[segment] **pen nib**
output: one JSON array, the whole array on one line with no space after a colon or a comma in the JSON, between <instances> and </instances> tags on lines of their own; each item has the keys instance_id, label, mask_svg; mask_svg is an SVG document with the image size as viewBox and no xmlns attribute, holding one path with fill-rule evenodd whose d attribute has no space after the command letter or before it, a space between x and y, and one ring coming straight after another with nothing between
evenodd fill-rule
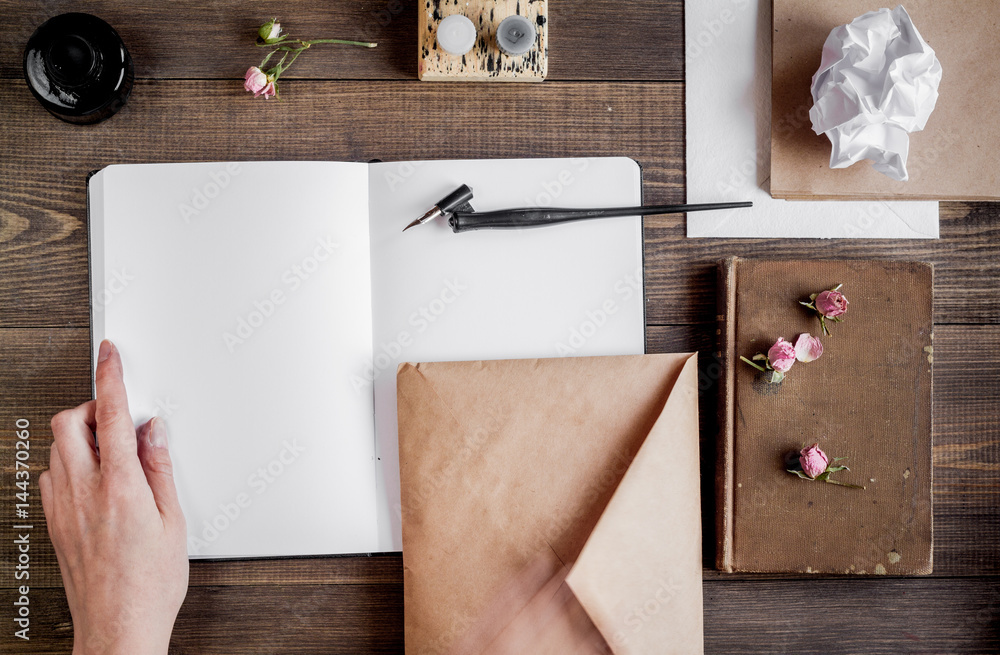
<instances>
[{"instance_id":1,"label":"pen nib","mask_svg":"<svg viewBox=\"0 0 1000 655\"><path fill-rule=\"evenodd\" d=\"M415 226L420 225L444 214L439 207L434 207L424 215L412 222L403 229L403 232Z\"/></svg>"}]
</instances>

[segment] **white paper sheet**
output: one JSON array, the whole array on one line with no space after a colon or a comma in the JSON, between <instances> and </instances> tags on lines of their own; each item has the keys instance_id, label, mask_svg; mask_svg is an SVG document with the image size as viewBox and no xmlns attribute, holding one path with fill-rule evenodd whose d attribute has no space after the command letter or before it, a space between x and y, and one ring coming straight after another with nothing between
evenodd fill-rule
<instances>
[{"instance_id":1,"label":"white paper sheet","mask_svg":"<svg viewBox=\"0 0 1000 655\"><path fill-rule=\"evenodd\" d=\"M453 233L442 219L401 233L404 226L461 183L472 185L479 211L516 206L625 206L642 204L639 165L626 158L411 162L372 165L304 162L111 166L96 175L90 183L94 353L102 337L113 338L122 352L132 414L137 424L157 414L168 420L176 480L189 529L189 554L198 557L247 557L399 551L401 547L395 384L396 366L407 361L639 354L645 350L641 220L635 217L582 222L529 230Z\"/></svg>"},{"instance_id":2,"label":"white paper sheet","mask_svg":"<svg viewBox=\"0 0 1000 655\"><path fill-rule=\"evenodd\" d=\"M348 373L364 365L371 351L367 165L312 162L111 165L91 180L91 244L94 345L105 337L113 339L122 354L131 412L137 424L159 414L169 427L176 483L187 522L189 554L196 557L244 557L370 552L376 549L375 476L372 396L359 396L349 384Z\"/></svg>"},{"instance_id":3,"label":"white paper sheet","mask_svg":"<svg viewBox=\"0 0 1000 655\"><path fill-rule=\"evenodd\" d=\"M812 80L812 96L815 103L810 112L814 133L826 135L832 144L830 168L845 168L864 159L872 160L874 169L898 181L908 181L906 166L910 133L923 130L937 102L942 69L933 49L923 39L903 6L899 5L893 11L885 8L863 14L850 23L833 29L824 45L821 65Z\"/></svg>"},{"instance_id":4,"label":"white paper sheet","mask_svg":"<svg viewBox=\"0 0 1000 655\"><path fill-rule=\"evenodd\" d=\"M454 234L442 218L402 233L402 228L464 182L474 189L473 207L481 211L530 206L569 207L635 206L641 203L641 173L635 161L624 158L480 161L436 161L374 164L370 176L373 314L375 359L373 365L379 462L379 512L380 544L383 551L402 548L396 410L396 367L401 362L640 354L645 350L641 220L637 217L589 221L525 230L489 230ZM359 392L370 392L366 373L361 373Z\"/></svg>"},{"instance_id":5,"label":"white paper sheet","mask_svg":"<svg viewBox=\"0 0 1000 655\"><path fill-rule=\"evenodd\" d=\"M689 0L685 1L686 28L687 159L687 198L690 203L753 200L753 209L688 213L686 234L690 237L802 238L938 238L938 202L828 201L789 201L772 199L769 192L771 79L771 3L766 0Z\"/></svg>"}]
</instances>

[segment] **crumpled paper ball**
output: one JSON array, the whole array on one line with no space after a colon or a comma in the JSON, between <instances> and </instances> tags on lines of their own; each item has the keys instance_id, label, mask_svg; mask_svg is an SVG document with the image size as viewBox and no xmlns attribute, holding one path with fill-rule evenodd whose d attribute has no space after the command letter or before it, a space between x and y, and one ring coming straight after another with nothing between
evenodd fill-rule
<instances>
[{"instance_id":1,"label":"crumpled paper ball","mask_svg":"<svg viewBox=\"0 0 1000 655\"><path fill-rule=\"evenodd\" d=\"M909 179L906 167L910 132L923 130L936 104L942 69L933 49L922 38L901 4L892 10L882 9L864 14L848 24L835 28L825 42L820 68L812 79L813 106L809 112L815 134L826 134L832 145L830 168L845 168L863 159L872 159L874 169L900 182Z\"/></svg>"}]
</instances>

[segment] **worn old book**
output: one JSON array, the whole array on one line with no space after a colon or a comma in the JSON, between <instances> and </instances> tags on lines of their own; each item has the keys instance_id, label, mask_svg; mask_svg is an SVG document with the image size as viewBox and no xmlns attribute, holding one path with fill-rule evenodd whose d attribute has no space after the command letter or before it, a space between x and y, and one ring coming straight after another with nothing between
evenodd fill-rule
<instances>
[{"instance_id":1,"label":"worn old book","mask_svg":"<svg viewBox=\"0 0 1000 655\"><path fill-rule=\"evenodd\" d=\"M725 571L911 575L932 573L932 265L923 263L891 261L780 261L731 258L719 264L720 350L724 372L720 387L720 434L717 470L717 567ZM779 336L794 342L804 332L821 338L825 350L817 361L795 363L779 384L739 359L767 352ZM831 479L865 488L857 489L800 478L786 471L786 455L815 443L849 470L838 471ZM840 284L849 304L841 322L828 322L830 336L823 336L818 315L798 302Z\"/></svg>"}]
</instances>

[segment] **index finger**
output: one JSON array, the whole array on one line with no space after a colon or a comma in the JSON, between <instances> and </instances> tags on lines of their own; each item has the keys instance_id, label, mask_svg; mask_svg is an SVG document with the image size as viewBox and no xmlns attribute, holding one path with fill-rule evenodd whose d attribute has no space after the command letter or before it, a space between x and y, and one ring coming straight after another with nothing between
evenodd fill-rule
<instances>
[{"instance_id":1,"label":"index finger","mask_svg":"<svg viewBox=\"0 0 1000 655\"><path fill-rule=\"evenodd\" d=\"M96 405L95 416L97 427L97 436L102 472L121 468L140 467L137 455L136 434L129 410L123 375L122 363L116 347L106 339L100 345L97 368L95 376L96 388Z\"/></svg>"}]
</instances>

